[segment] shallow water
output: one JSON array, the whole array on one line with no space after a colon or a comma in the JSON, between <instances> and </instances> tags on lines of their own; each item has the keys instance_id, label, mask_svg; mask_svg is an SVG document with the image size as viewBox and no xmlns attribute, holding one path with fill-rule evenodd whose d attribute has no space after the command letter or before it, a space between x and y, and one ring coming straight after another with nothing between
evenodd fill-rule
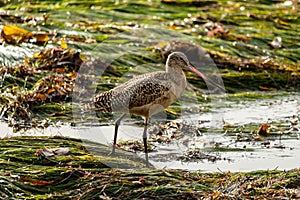
<instances>
[{"instance_id":1,"label":"shallow water","mask_svg":"<svg viewBox=\"0 0 300 200\"><path fill-rule=\"evenodd\" d=\"M208 128L208 132L202 133L197 136L187 136L167 144L155 144L155 150L149 154L150 161L155 167L160 168L185 169L191 170L216 171L247 171L273 169L290 169L300 167L300 152L299 137L300 133L299 116L300 110L299 93L293 93L282 95L278 94L271 98L257 98L237 100L230 98L223 98L217 101L211 101L212 107L210 112L191 115L187 118L190 122L201 121L200 127ZM96 124L76 127L64 124L59 124L43 130L39 129L33 129L29 131L21 133L14 133L4 122L0 122L1 137L21 135L60 135L70 137L75 137L94 141L109 145L112 143L114 130L114 126L100 126ZM235 137L227 135L225 131L221 133L216 133L212 131L221 126L224 122L228 124L234 124L240 126L248 124L256 124L278 122L289 128L289 134L285 131L279 141L279 136L274 136L269 138L265 138L260 141L235 142ZM251 148L253 151L240 151L218 152L205 151L210 155L222 158L214 162L203 160L196 162L183 162L178 159L184 152L198 148L202 149L212 147L216 144L220 144L225 147L236 148ZM132 120L128 117L123 122L119 130L118 140L122 140L135 139L140 140L142 136L143 127L135 125ZM298 124L292 127L289 121L298 121ZM266 146L261 144L269 141L271 144ZM142 158L143 153L139 153ZM276 129L275 125L272 129ZM92 149L87 149L92 152Z\"/></svg>"}]
</instances>

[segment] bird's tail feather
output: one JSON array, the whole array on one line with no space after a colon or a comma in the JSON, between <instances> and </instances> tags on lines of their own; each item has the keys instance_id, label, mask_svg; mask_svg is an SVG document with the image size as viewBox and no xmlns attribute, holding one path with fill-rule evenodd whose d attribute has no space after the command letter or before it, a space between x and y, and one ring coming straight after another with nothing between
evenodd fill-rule
<instances>
[{"instance_id":1,"label":"bird's tail feather","mask_svg":"<svg viewBox=\"0 0 300 200\"><path fill-rule=\"evenodd\" d=\"M83 103L82 107L82 111L85 112L92 110L96 110L95 103L91 101Z\"/></svg>"},{"instance_id":2,"label":"bird's tail feather","mask_svg":"<svg viewBox=\"0 0 300 200\"><path fill-rule=\"evenodd\" d=\"M111 98L111 94L107 92L103 93L102 93L96 96L89 101L88 102L84 102L82 107L82 111L84 112L93 111L91 110L95 111L107 113L108 112L112 112Z\"/></svg>"}]
</instances>

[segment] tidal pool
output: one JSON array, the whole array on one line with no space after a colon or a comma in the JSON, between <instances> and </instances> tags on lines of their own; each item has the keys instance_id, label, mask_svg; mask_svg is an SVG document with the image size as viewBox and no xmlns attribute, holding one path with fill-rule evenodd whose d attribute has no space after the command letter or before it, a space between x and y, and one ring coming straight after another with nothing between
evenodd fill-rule
<instances>
[{"instance_id":1,"label":"tidal pool","mask_svg":"<svg viewBox=\"0 0 300 200\"><path fill-rule=\"evenodd\" d=\"M300 166L300 148L299 144L300 127L299 116L300 110L299 93L274 94L270 98L266 98L266 94L259 97L252 98L222 97L219 101L212 100L210 112L204 112L195 114L191 114L188 118L189 122L196 124L202 129L205 128L205 132L200 132L196 135L188 135L176 140L164 144L154 143L155 148L149 155L150 161L155 167L160 168L198 170L213 172L216 171L246 171L276 169L292 169ZM90 140L104 144L111 145L113 139L114 125L104 126L100 126L98 123L73 126L66 124L58 124L45 129L34 129L20 133L13 133L6 123L1 122L1 137L8 137L22 135L38 136L39 135L60 135L68 137L73 137ZM242 127L250 124L258 128L261 123L266 123L270 124L273 131L282 132L281 134L255 140L236 141L237 135L249 137L256 133L244 133ZM118 140L141 140L142 136L143 127L136 125L137 119L132 119L128 116L120 126ZM196 149L210 156L217 158L216 160L206 159L185 162L179 159L185 153ZM228 126L228 125L240 128L236 135L227 133L225 129L223 130L219 128L223 126ZM217 148L224 147L222 151L215 151L217 144ZM271 125L275 122L281 126ZM143 153L138 153L139 156L144 157ZM87 149L92 153L93 149Z\"/></svg>"}]
</instances>

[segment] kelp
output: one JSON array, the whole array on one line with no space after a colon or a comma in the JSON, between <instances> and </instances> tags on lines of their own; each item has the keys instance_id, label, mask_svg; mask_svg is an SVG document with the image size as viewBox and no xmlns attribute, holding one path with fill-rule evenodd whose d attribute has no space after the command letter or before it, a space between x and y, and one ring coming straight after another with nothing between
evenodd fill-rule
<instances>
[{"instance_id":1,"label":"kelp","mask_svg":"<svg viewBox=\"0 0 300 200\"><path fill-rule=\"evenodd\" d=\"M92 154L87 151L89 144L100 151L108 153L111 149L99 144L84 141L84 147L81 140L69 138L55 137L15 137L8 139L2 139L0 143L1 150L0 163L1 168L0 173L1 186L0 187L0 198L34 199L47 199L51 198L60 199L140 199L146 198L149 199L159 198L178 199L199 199L203 198L224 199L237 199L244 198L259 199L264 198L268 199L273 198L283 199L284 198L295 199L299 198L300 177L300 173L299 169L287 171L273 170L237 173L233 173L229 171L216 173L204 173L200 171L191 172L183 170L163 170L147 169L143 168L141 164L139 169L132 170L131 163L136 167L141 160L132 161L128 160L117 160L113 157L107 157ZM46 156L40 153L46 147L49 149L62 149L61 154L51 155ZM110 159L110 167L113 162L117 162L120 169L111 168L105 164ZM63 150L68 148L68 152Z\"/></svg>"},{"instance_id":2,"label":"kelp","mask_svg":"<svg viewBox=\"0 0 300 200\"><path fill-rule=\"evenodd\" d=\"M152 63L157 65L163 63L170 51L182 51L193 57L199 46L204 48L220 72L227 92L237 92L243 90L261 90L265 91L280 90L298 90L299 86L298 37L299 12L296 12L298 4L294 2L290 5L279 2L274 2L268 6L264 3L210 1L205 3L196 1L165 1L116 3L112 5L110 1L90 2L62 1L58 3L54 1L47 1L47 5L42 2L25 4L5 3L2 8L11 12L3 11L0 15L4 25L2 29L2 44L31 44L42 49L33 54L32 58L24 58L23 64L12 67L1 66L1 83L3 96L10 92L12 88L25 97L25 101L18 97L19 103L24 104L23 108L34 108L35 102L45 103L50 105L55 102L68 102L72 96L73 82L86 54L93 54L103 63L103 73L96 90L103 91L110 89L124 80L123 75L130 70L135 70L136 66ZM156 44L153 40L148 43L137 35L135 39L136 43L128 37L123 38L119 35L125 32L129 36L135 34L135 29L147 30L149 26L157 30L160 37ZM187 73L188 80L193 86L194 91L200 94L199 88L206 88L205 82ZM178 110L175 106L167 111L169 119L178 117ZM113 53L120 56L107 64L104 58ZM141 46L141 52L137 53L130 50L134 45ZM182 33L181 37L174 36L174 41L169 41L174 31ZM286 12L286 8L293 8L293 13ZM188 37L194 43L186 43ZM123 55L123 51L130 51L127 55ZM157 66L151 66L154 70L157 70ZM8 103L3 98L1 103ZM30 5L34 3L34 10ZM183 5L187 9L180 9ZM201 101L200 96L196 101ZM81 52L73 49L81 49Z\"/></svg>"},{"instance_id":3,"label":"kelp","mask_svg":"<svg viewBox=\"0 0 300 200\"><path fill-rule=\"evenodd\" d=\"M103 73L94 90L105 91L126 80L123 76L133 69L132 75L147 72L135 67L147 64L151 70L156 70L163 64L168 52L178 50L193 53L197 46L203 47L213 60L220 72L227 91L235 94L237 99L244 98L257 98L257 95L239 93L246 90L262 91L285 90L299 91L299 3L295 1L260 1L256 2L224 1L134 1L123 2L99 1L49 1L39 2L1 1L0 21L3 26L0 43L4 49L2 54L0 72L1 98L1 118L9 122L15 131L48 127L51 119L57 121L63 119L69 122L72 118L71 103L73 82L86 55L94 55ZM284 171L273 170L244 173L235 173L227 172L213 173L190 172L179 170L163 170L143 169L139 170L109 169L107 165L122 168L119 164L120 159L94 155L87 152L79 140L62 138L28 138L24 137L7 139L1 142L0 198L31 199L105 199L160 198L177 199L182 198L201 199L295 199L299 198L299 169ZM297 137L299 119L287 126L282 122L270 122L267 130L259 135L261 125L255 124L238 125L225 124L223 129L214 131L234 138L237 143L245 141L260 142L267 148L270 144L263 138L280 140L282 136ZM208 129L187 127L182 130L178 127L168 124L160 124L149 140L155 144L172 142L182 137L181 131L190 130L189 134L200 134ZM196 161L207 160L214 161L219 159L217 152L232 151L251 151L251 148L231 148L218 144L213 148L207 148L202 151L188 151L183 159ZM206 88L205 83L187 73L190 86L198 95L197 102L208 103L200 96L201 88ZM71 153L48 157L40 153L46 148L69 148ZM122 38L121 33L134 33L136 29L150 31L141 40L132 42L130 37ZM21 58L10 53L5 47L22 48L36 52ZM177 102L167 110L168 119L177 118L182 110ZM130 161L123 159L123 168L142 166L141 160ZM155 29L159 39L155 42L145 42L152 34ZM116 54L116 59L106 63L104 58ZM131 52L134 46L140 46L141 52ZM104 147L96 150L108 154L109 150ZM209 105L204 105L204 112L209 111ZM175 130L167 134L164 128ZM104 120L111 119L111 116L105 116ZM173 32L182 33L180 37ZM193 41L191 46L186 40ZM21 62L15 66L15 61ZM171 42L170 37L177 43Z\"/></svg>"},{"instance_id":4,"label":"kelp","mask_svg":"<svg viewBox=\"0 0 300 200\"><path fill-rule=\"evenodd\" d=\"M39 44L44 44L48 42L49 38L47 33L41 32L33 33L31 32L16 26L8 25L6 24L2 29L1 33L1 37L5 40L4 41L10 44L19 44L23 42L27 42Z\"/></svg>"},{"instance_id":5,"label":"kelp","mask_svg":"<svg viewBox=\"0 0 300 200\"><path fill-rule=\"evenodd\" d=\"M13 121L12 125L14 128L14 132L22 129L18 121L20 121L28 126L24 126L30 128L30 122L33 127L40 126L41 124L37 125L34 120L36 116L32 113L33 108L49 102L50 108L52 103L70 102L73 90L74 81L76 77L76 72L82 62L77 51L69 49L55 48L50 49L45 49L40 52L35 54L33 58L29 58L25 59L24 63L17 66L9 67L5 67L1 68L2 84L6 86L1 88L1 98L2 105L0 114L1 118L9 121ZM49 114L54 114L52 112L56 112L60 111L55 108Z\"/></svg>"}]
</instances>

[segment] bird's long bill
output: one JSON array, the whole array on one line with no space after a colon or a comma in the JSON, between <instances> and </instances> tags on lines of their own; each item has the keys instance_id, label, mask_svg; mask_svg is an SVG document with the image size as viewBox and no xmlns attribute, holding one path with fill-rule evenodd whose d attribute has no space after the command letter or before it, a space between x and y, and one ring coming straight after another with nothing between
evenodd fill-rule
<instances>
[{"instance_id":1,"label":"bird's long bill","mask_svg":"<svg viewBox=\"0 0 300 200\"><path fill-rule=\"evenodd\" d=\"M194 66L190 64L188 69L192 72L194 73L203 79L206 83L218 88L222 91L225 91L225 88L217 83L216 83L207 77L195 68Z\"/></svg>"}]
</instances>

